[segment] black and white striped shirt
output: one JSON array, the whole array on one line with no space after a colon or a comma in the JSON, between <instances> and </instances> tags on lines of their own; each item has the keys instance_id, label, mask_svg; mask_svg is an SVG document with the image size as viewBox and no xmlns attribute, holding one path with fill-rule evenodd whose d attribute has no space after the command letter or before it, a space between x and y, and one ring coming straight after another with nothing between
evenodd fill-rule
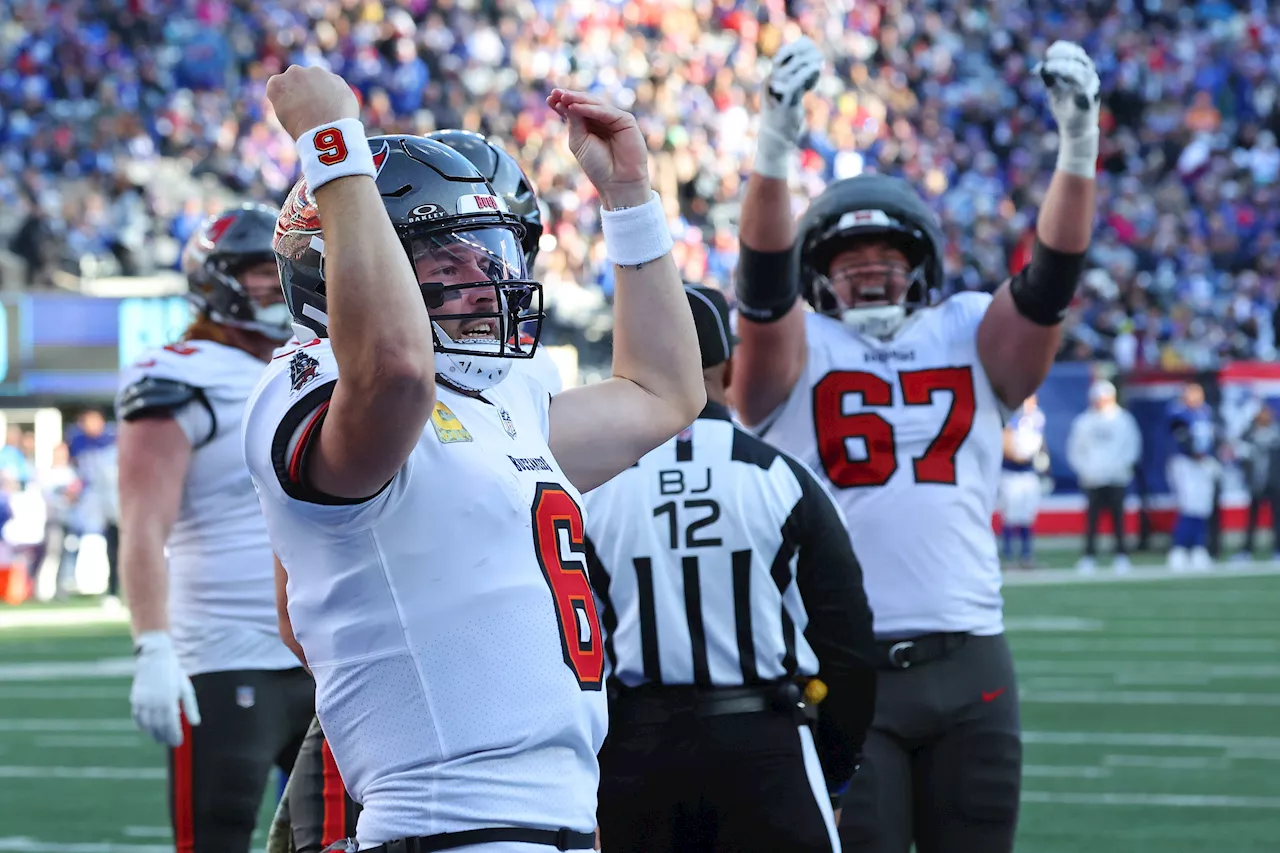
<instances>
[{"instance_id":1,"label":"black and white striped shirt","mask_svg":"<svg viewBox=\"0 0 1280 853\"><path fill-rule=\"evenodd\" d=\"M628 687L649 683L725 688L822 673L825 682L829 670L870 670L872 642L870 613L843 519L834 501L807 467L732 423L726 408L712 402L690 428L642 458L636 465L587 495L587 561L601 616L609 677Z\"/></svg>"}]
</instances>

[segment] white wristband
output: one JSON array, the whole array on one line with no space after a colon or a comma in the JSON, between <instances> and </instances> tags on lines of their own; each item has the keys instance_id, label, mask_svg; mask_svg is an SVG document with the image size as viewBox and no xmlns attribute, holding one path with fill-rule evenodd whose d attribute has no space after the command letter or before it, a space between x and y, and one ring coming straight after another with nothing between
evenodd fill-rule
<instances>
[{"instance_id":1,"label":"white wristband","mask_svg":"<svg viewBox=\"0 0 1280 853\"><path fill-rule=\"evenodd\" d=\"M1094 128L1092 131L1080 136L1068 136L1060 133L1056 170L1081 177L1091 179L1096 178L1096 168L1099 151L1099 143L1100 137L1098 129Z\"/></svg>"},{"instance_id":2,"label":"white wristband","mask_svg":"<svg viewBox=\"0 0 1280 853\"><path fill-rule=\"evenodd\" d=\"M296 142L296 148L300 159L302 172L310 190L314 191L328 182L344 177L364 175L374 178L377 174L363 124L356 118L346 118L318 126L301 134Z\"/></svg>"},{"instance_id":3,"label":"white wristband","mask_svg":"<svg viewBox=\"0 0 1280 853\"><path fill-rule=\"evenodd\" d=\"M674 244L660 198L655 190L649 201L640 206L611 210L601 210L602 229L608 258L613 264L621 266L637 266L656 260L671 252Z\"/></svg>"}]
</instances>

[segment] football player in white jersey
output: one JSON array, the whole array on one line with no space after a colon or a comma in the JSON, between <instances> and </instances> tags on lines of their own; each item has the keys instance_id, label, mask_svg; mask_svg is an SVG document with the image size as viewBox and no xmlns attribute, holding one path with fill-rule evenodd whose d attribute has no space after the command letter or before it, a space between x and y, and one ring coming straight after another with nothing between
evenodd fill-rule
<instances>
[{"instance_id":1,"label":"football player in white jersey","mask_svg":"<svg viewBox=\"0 0 1280 853\"><path fill-rule=\"evenodd\" d=\"M1001 578L992 520L1001 463L1003 421L1042 382L1060 345L1061 324L1076 287L1093 223L1099 80L1092 62L1079 46L1057 42L1037 69L1061 135L1057 166L1038 216L1036 248L1030 265L991 294L972 292L937 301L943 282L943 234L933 213L910 185L896 178L869 174L835 182L810 204L797 228L790 215L787 169L805 124L802 95L817 82L823 59L814 43L804 40L781 49L767 84L759 145L740 219L741 257L738 277L740 358L732 392L740 417L770 441L825 474L842 505L864 576L881 651L877 713L858 772L843 802L841 838L845 850L905 853L914 842L919 853L996 853L1012 850L1019 800L1021 749L1017 692L1011 657L1003 636Z\"/></svg>"},{"instance_id":2,"label":"football player in white jersey","mask_svg":"<svg viewBox=\"0 0 1280 853\"><path fill-rule=\"evenodd\" d=\"M285 817L277 816L288 823L295 853L316 853L338 840L355 834L355 822L360 809L345 789L317 719L308 731L288 783L287 798L280 805ZM446 145L469 159L505 202L510 212L520 220L524 230L520 240L527 272L534 269L543 230L539 205L531 183L514 157L498 145L473 132L458 130L443 130L428 134L426 138ZM532 358L518 363L517 369L527 370L552 396L562 391L562 380L557 367L545 348L536 348ZM279 615L282 635L288 644L296 644L281 597ZM521 332L523 345L532 344L532 338ZM298 346L295 339L285 346Z\"/></svg>"},{"instance_id":3,"label":"football player in white jersey","mask_svg":"<svg viewBox=\"0 0 1280 853\"><path fill-rule=\"evenodd\" d=\"M182 261L198 316L181 341L149 353L124 371L117 401L121 524L120 563L138 652L131 701L136 724L169 748L171 817L177 853L247 852L272 765L290 770L313 711L314 683L276 633L271 545L241 448L241 421L247 399L276 345L291 333L290 316L282 300L271 246L278 211L258 204L231 208L203 224L184 249Z\"/></svg>"},{"instance_id":4,"label":"football player in white jersey","mask_svg":"<svg viewBox=\"0 0 1280 853\"><path fill-rule=\"evenodd\" d=\"M507 853L594 847L597 753L605 732L603 649L585 568L580 493L607 480L692 422L705 402L696 338L659 199L649 186L646 146L634 118L583 93L554 90L547 104L567 122L570 148L602 198L606 246L618 272L613 377L552 396L513 363L530 355L540 333L541 286L527 277L519 240L524 226L466 157L441 144L415 136L366 137L349 86L323 69L293 67L268 82L268 96L282 125L297 141L304 176L285 203L274 244L300 347L269 365L250 400L244 435L246 453L276 551L287 570L287 605L292 629L316 680L317 712L342 779L361 805L356 842L362 851L454 849ZM521 344L516 331L531 321L533 345Z\"/></svg>"}]
</instances>

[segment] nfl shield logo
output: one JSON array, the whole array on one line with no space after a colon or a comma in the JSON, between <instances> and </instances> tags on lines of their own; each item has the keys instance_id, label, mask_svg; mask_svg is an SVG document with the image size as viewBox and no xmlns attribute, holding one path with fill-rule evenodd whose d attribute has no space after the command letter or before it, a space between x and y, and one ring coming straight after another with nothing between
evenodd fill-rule
<instances>
[{"instance_id":1,"label":"nfl shield logo","mask_svg":"<svg viewBox=\"0 0 1280 853\"><path fill-rule=\"evenodd\" d=\"M236 704L242 708L249 708L253 706L255 702L255 694L253 686L239 686L236 692Z\"/></svg>"},{"instance_id":2,"label":"nfl shield logo","mask_svg":"<svg viewBox=\"0 0 1280 853\"><path fill-rule=\"evenodd\" d=\"M505 430L509 436L514 440L517 436L516 428L513 421L509 413L503 408L499 408L499 414Z\"/></svg>"}]
</instances>

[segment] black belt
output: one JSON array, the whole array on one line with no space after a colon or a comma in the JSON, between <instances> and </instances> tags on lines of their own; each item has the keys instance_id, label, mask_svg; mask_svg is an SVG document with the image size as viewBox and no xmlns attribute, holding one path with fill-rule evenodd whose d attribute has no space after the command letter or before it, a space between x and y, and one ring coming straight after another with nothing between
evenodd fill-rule
<instances>
[{"instance_id":1,"label":"black belt","mask_svg":"<svg viewBox=\"0 0 1280 853\"><path fill-rule=\"evenodd\" d=\"M773 682L765 685L742 687L718 688L698 688L686 685L645 685L635 688L617 688L610 691L610 720L624 720L634 723L660 723L677 714L689 714L700 717L767 712L795 713L803 708L802 694L799 686L792 682Z\"/></svg>"},{"instance_id":2,"label":"black belt","mask_svg":"<svg viewBox=\"0 0 1280 853\"><path fill-rule=\"evenodd\" d=\"M399 839L385 843L360 853L427 853L492 842L519 842L551 846L561 851L574 850L593 850L595 845L595 833L577 832L564 828L557 831L526 828L511 827L507 828L488 828Z\"/></svg>"},{"instance_id":3,"label":"black belt","mask_svg":"<svg viewBox=\"0 0 1280 853\"><path fill-rule=\"evenodd\" d=\"M943 658L964 646L970 635L966 633L933 633L920 636L895 640L882 640L876 642L877 656L876 664L878 669L905 669Z\"/></svg>"}]
</instances>

